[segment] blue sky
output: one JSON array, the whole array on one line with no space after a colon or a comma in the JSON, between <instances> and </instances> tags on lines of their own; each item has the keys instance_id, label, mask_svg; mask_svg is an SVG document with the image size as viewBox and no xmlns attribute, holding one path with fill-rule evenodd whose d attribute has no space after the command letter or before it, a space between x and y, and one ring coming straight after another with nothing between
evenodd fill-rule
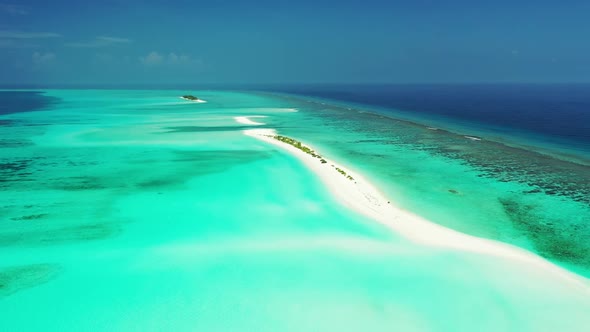
<instances>
[{"instance_id":1,"label":"blue sky","mask_svg":"<svg viewBox=\"0 0 590 332\"><path fill-rule=\"evenodd\" d=\"M0 84L150 83L376 83L485 82L590 82L590 1L452 1L417 0L393 1L307 1L169 1L155 0L53 1L0 0Z\"/></svg>"}]
</instances>

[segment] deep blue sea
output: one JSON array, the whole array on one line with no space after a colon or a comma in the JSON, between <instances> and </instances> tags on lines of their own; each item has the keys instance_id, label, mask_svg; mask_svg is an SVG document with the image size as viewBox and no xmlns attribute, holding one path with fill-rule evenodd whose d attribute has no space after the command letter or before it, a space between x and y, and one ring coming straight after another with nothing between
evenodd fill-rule
<instances>
[{"instance_id":1,"label":"deep blue sea","mask_svg":"<svg viewBox=\"0 0 590 332\"><path fill-rule=\"evenodd\" d=\"M53 97L49 97L42 92L36 91L0 91L0 111L0 115L39 110L43 110L56 103L58 99Z\"/></svg>"},{"instance_id":2,"label":"deep blue sea","mask_svg":"<svg viewBox=\"0 0 590 332\"><path fill-rule=\"evenodd\" d=\"M438 125L442 123L446 130L459 127L477 129L496 138L505 138L522 141L526 144L539 145L551 149L564 150L568 153L588 158L590 154L590 84L537 84L533 85L513 84L493 85L489 83L479 85L316 85L284 87L276 90L289 93L373 106L372 110L395 117L405 117L410 120Z\"/></svg>"}]
</instances>

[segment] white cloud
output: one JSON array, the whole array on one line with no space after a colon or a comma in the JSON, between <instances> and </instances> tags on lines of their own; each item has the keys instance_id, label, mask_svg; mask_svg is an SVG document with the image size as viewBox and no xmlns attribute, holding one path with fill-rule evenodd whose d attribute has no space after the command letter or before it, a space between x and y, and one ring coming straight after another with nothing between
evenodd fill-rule
<instances>
[{"instance_id":1,"label":"white cloud","mask_svg":"<svg viewBox=\"0 0 590 332\"><path fill-rule=\"evenodd\" d=\"M96 38L99 40L100 40L113 43L130 43L131 41L130 39L124 38L114 37L104 36L100 36Z\"/></svg>"},{"instance_id":2,"label":"white cloud","mask_svg":"<svg viewBox=\"0 0 590 332\"><path fill-rule=\"evenodd\" d=\"M174 53L170 53L168 56L168 62L171 64L186 64L191 62L191 58L189 56L185 55L177 55Z\"/></svg>"},{"instance_id":3,"label":"white cloud","mask_svg":"<svg viewBox=\"0 0 590 332\"><path fill-rule=\"evenodd\" d=\"M0 48L35 48L39 46L40 45L35 44L19 42L16 41L11 39L0 39Z\"/></svg>"},{"instance_id":4,"label":"white cloud","mask_svg":"<svg viewBox=\"0 0 590 332\"><path fill-rule=\"evenodd\" d=\"M105 47L118 44L126 44L132 42L130 39L124 38L115 37L107 36L98 36L93 40L84 42L69 43L65 45L69 47L82 48L96 48Z\"/></svg>"},{"instance_id":5,"label":"white cloud","mask_svg":"<svg viewBox=\"0 0 590 332\"><path fill-rule=\"evenodd\" d=\"M162 55L157 52L153 51L144 57L140 57L140 62L146 66L167 65L181 65L196 64L200 63L200 60L192 58L191 56L183 54L177 54L173 52L166 55Z\"/></svg>"},{"instance_id":6,"label":"white cloud","mask_svg":"<svg viewBox=\"0 0 590 332\"><path fill-rule=\"evenodd\" d=\"M55 54L50 52L46 53L42 53L37 52L33 53L32 58L33 63L37 65L41 65L46 64L55 60L56 56Z\"/></svg>"},{"instance_id":7,"label":"white cloud","mask_svg":"<svg viewBox=\"0 0 590 332\"><path fill-rule=\"evenodd\" d=\"M147 66L152 66L162 64L165 57L156 52L152 52L147 55L148 56L142 57L140 57L140 62L143 64Z\"/></svg>"},{"instance_id":8,"label":"white cloud","mask_svg":"<svg viewBox=\"0 0 590 332\"><path fill-rule=\"evenodd\" d=\"M56 33L50 32L28 32L8 30L0 30L0 48L33 48L38 47L38 45L30 42L32 40L41 39L45 39L58 38L62 36Z\"/></svg>"},{"instance_id":9,"label":"white cloud","mask_svg":"<svg viewBox=\"0 0 590 332\"><path fill-rule=\"evenodd\" d=\"M0 38L9 39L36 39L55 38L62 37L61 35L56 33L50 32L28 32L16 31L4 30L0 30Z\"/></svg>"},{"instance_id":10,"label":"white cloud","mask_svg":"<svg viewBox=\"0 0 590 332\"><path fill-rule=\"evenodd\" d=\"M0 12L3 12L13 16L27 15L28 11L27 7L19 5L3 3L0 3Z\"/></svg>"}]
</instances>

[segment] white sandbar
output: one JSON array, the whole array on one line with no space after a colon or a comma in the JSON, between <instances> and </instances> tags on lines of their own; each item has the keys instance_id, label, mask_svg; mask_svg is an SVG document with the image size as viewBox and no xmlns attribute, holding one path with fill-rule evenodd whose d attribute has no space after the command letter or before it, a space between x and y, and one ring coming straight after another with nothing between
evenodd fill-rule
<instances>
[{"instance_id":1,"label":"white sandbar","mask_svg":"<svg viewBox=\"0 0 590 332\"><path fill-rule=\"evenodd\" d=\"M587 279L566 270L533 253L512 245L497 241L480 238L455 231L436 224L397 206L361 175L324 157L327 163L321 163L321 161L293 146L273 138L278 133L273 129L251 129L243 131L245 134L282 148L298 158L317 175L330 191L343 205L383 224L409 240L423 245L437 247L444 249L457 250L493 256L518 262L517 266L529 275L537 276L542 279L552 282L557 282L573 294L582 292L590 295L590 284ZM337 167L346 171L354 180L349 179L338 172Z\"/></svg>"},{"instance_id":2,"label":"white sandbar","mask_svg":"<svg viewBox=\"0 0 590 332\"><path fill-rule=\"evenodd\" d=\"M266 123L263 123L251 120L250 118L263 118L267 116L236 116L238 117L234 117L235 121L242 124L251 125L263 125Z\"/></svg>"}]
</instances>

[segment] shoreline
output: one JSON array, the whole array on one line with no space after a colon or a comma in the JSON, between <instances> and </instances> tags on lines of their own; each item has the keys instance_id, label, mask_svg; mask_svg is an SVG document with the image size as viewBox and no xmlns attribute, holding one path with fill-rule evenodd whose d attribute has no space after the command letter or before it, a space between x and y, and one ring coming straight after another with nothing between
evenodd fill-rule
<instances>
[{"instance_id":1,"label":"shoreline","mask_svg":"<svg viewBox=\"0 0 590 332\"><path fill-rule=\"evenodd\" d=\"M526 250L503 242L472 236L444 227L398 207L360 174L334 162L324 157L327 163L322 163L317 159L292 145L279 141L273 137L279 134L273 129L249 129L242 132L247 135L276 146L287 151L301 161L319 177L336 199L346 207L374 220L382 224L412 242L427 246L486 255L516 261L529 271L535 270L545 276L554 277L567 282L572 291L590 293L590 284L587 279L554 264L540 256ZM348 175L354 177L353 181L339 173L336 169L344 169Z\"/></svg>"}]
</instances>

